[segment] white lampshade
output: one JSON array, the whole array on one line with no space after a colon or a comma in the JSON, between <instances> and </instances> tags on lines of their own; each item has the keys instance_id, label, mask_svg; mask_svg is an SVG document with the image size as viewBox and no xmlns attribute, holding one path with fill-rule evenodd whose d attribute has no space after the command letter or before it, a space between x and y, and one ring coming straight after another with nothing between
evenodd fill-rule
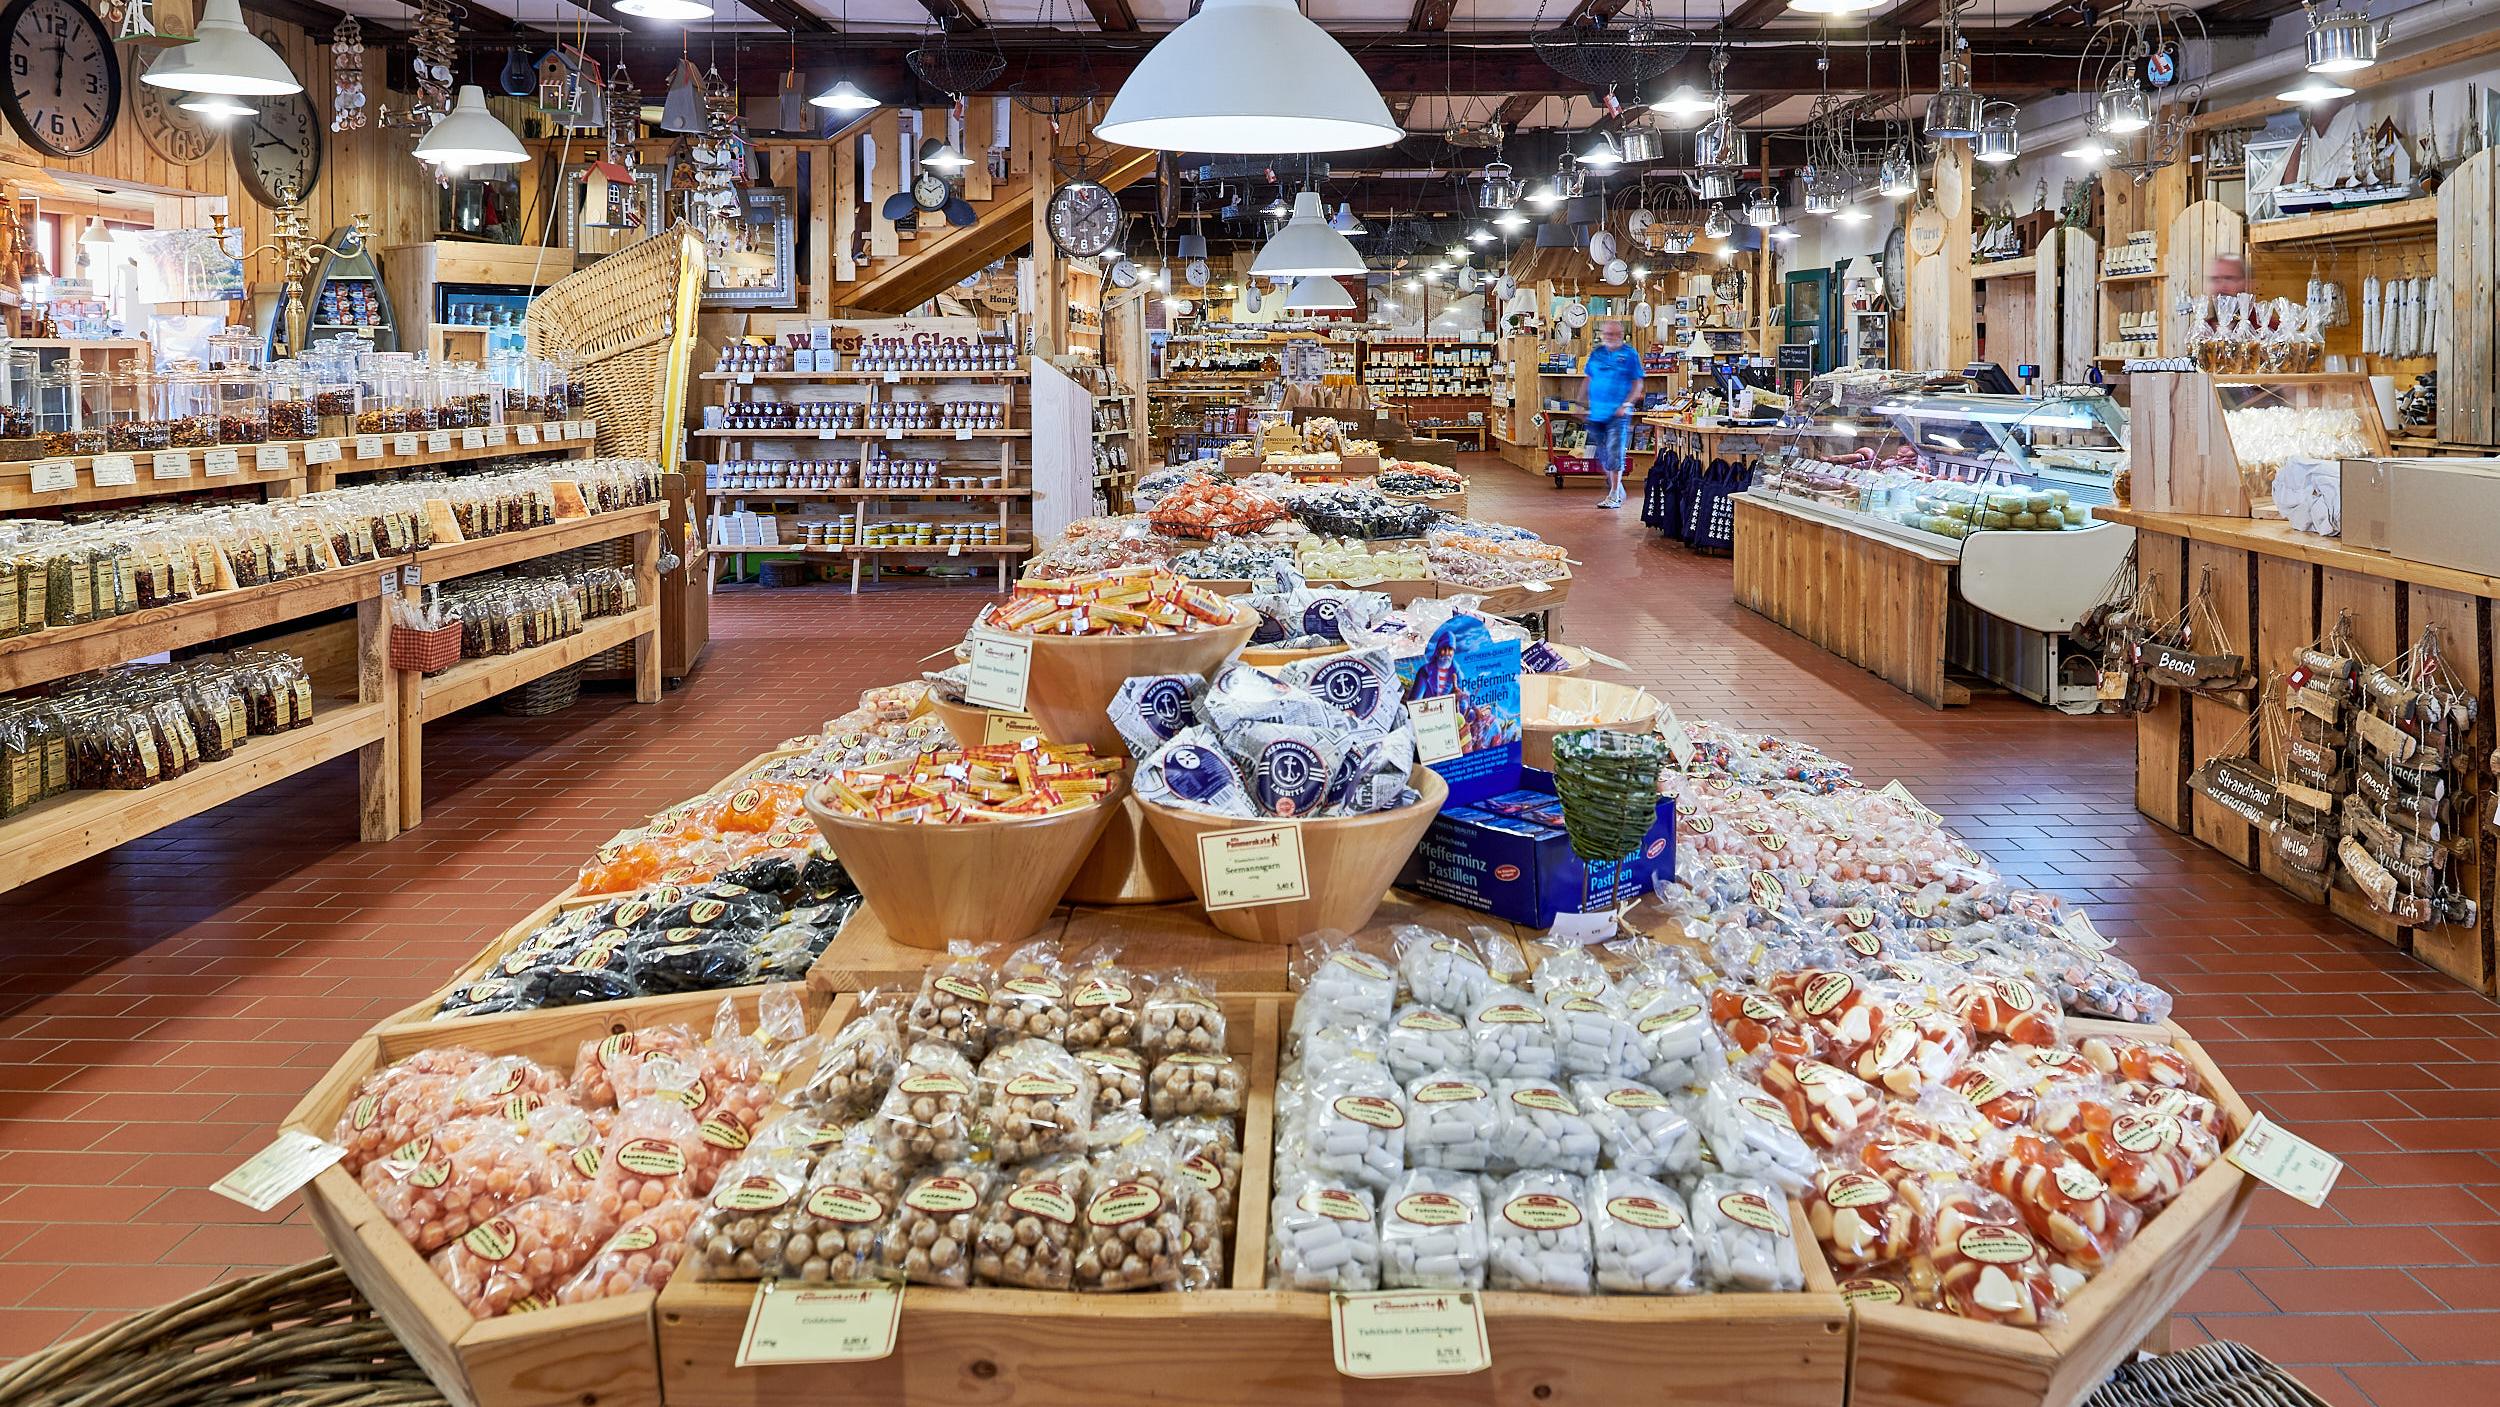
<instances>
[{"instance_id":1,"label":"white lampshade","mask_svg":"<svg viewBox=\"0 0 2500 1407\"><path fill-rule=\"evenodd\" d=\"M1094 134L1105 141L1142 148L1230 154L1325 152L1379 147L1404 136L1367 73L1343 47L1287 0L1206 0L1197 13L1161 39L1123 83Z\"/></svg>"},{"instance_id":2,"label":"white lampshade","mask_svg":"<svg viewBox=\"0 0 2500 1407\"><path fill-rule=\"evenodd\" d=\"M2279 101L2305 104L2351 96L2355 90L2319 74L2305 74L2294 87L2275 95ZM2121 129L2109 128L2114 132Z\"/></svg>"},{"instance_id":3,"label":"white lampshade","mask_svg":"<svg viewBox=\"0 0 2500 1407\"><path fill-rule=\"evenodd\" d=\"M1329 220L1330 227L1342 234L1352 236L1367 233L1367 228L1351 208L1350 202L1341 202L1337 212Z\"/></svg>"},{"instance_id":4,"label":"white lampshade","mask_svg":"<svg viewBox=\"0 0 2500 1407\"><path fill-rule=\"evenodd\" d=\"M454 109L418 140L413 153L419 160L455 168L521 163L530 160L529 153L516 136L486 108L483 87L473 84L460 85Z\"/></svg>"},{"instance_id":5,"label":"white lampshade","mask_svg":"<svg viewBox=\"0 0 2500 1407\"><path fill-rule=\"evenodd\" d=\"M1829 16L1855 14L1881 8L1884 0L1788 0L1787 9L1793 13Z\"/></svg>"},{"instance_id":6,"label":"white lampshade","mask_svg":"<svg viewBox=\"0 0 2500 1407\"><path fill-rule=\"evenodd\" d=\"M711 18L715 12L714 6L705 0L617 0L616 8L620 13L657 20L682 22Z\"/></svg>"},{"instance_id":7,"label":"white lampshade","mask_svg":"<svg viewBox=\"0 0 2500 1407\"><path fill-rule=\"evenodd\" d=\"M941 142L936 149L919 159L922 165L941 172L950 173L959 172L970 164L970 160L964 156L949 143Z\"/></svg>"},{"instance_id":8,"label":"white lampshade","mask_svg":"<svg viewBox=\"0 0 2500 1407\"><path fill-rule=\"evenodd\" d=\"M232 95L217 93L195 93L176 100L175 106L194 114L212 125L220 125L234 118L251 115L256 109Z\"/></svg>"},{"instance_id":9,"label":"white lampshade","mask_svg":"<svg viewBox=\"0 0 2500 1407\"><path fill-rule=\"evenodd\" d=\"M1500 228L1511 230L1523 228L1530 223L1528 217L1514 208L1503 211L1494 217L1493 223Z\"/></svg>"},{"instance_id":10,"label":"white lampshade","mask_svg":"<svg viewBox=\"0 0 2500 1407\"><path fill-rule=\"evenodd\" d=\"M855 113L871 110L880 106L879 100L867 95L848 79L838 81L824 92L809 99L811 104L843 113Z\"/></svg>"},{"instance_id":11,"label":"white lampshade","mask_svg":"<svg viewBox=\"0 0 2500 1407\"><path fill-rule=\"evenodd\" d=\"M208 0L195 27L194 41L169 50L141 79L144 83L179 91L270 96L302 92L303 87L280 55L244 28L238 0Z\"/></svg>"},{"instance_id":12,"label":"white lampshade","mask_svg":"<svg viewBox=\"0 0 2500 1407\"><path fill-rule=\"evenodd\" d=\"M1352 311L1356 306L1352 297L1334 277L1310 276L1298 280L1288 294L1283 305L1288 311Z\"/></svg>"},{"instance_id":13,"label":"white lampshade","mask_svg":"<svg viewBox=\"0 0 2500 1407\"><path fill-rule=\"evenodd\" d=\"M1715 100L1687 83L1678 86L1658 102L1652 105L1652 110L1673 116L1695 116L1715 111Z\"/></svg>"},{"instance_id":14,"label":"white lampshade","mask_svg":"<svg viewBox=\"0 0 2500 1407\"><path fill-rule=\"evenodd\" d=\"M109 251L113 242L111 235L102 224L99 216L92 216L77 242L81 248L91 251L91 257L101 257L102 251Z\"/></svg>"},{"instance_id":15,"label":"white lampshade","mask_svg":"<svg viewBox=\"0 0 2500 1407\"><path fill-rule=\"evenodd\" d=\"M1251 265L1252 274L1274 278L1298 278L1316 275L1360 274L1366 271L1362 256L1344 236L1328 226L1319 193L1307 190L1296 195L1290 218L1282 229L1262 247Z\"/></svg>"}]
</instances>

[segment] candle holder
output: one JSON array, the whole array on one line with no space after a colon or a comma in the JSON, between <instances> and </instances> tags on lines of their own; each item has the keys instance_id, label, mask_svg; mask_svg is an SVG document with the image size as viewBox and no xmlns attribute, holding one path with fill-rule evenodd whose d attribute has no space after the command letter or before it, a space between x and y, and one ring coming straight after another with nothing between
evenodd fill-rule
<instances>
[{"instance_id":1,"label":"candle holder","mask_svg":"<svg viewBox=\"0 0 2500 1407\"><path fill-rule=\"evenodd\" d=\"M281 203L272 216L272 240L260 246L247 246L222 212L211 217L211 234L220 250L228 250L228 237L235 238L230 251L239 262L264 253L277 255L284 283L274 323L279 335L278 356L296 356L307 345L310 308L305 296L305 280L325 257L349 258L366 247L371 235L371 215L362 212L353 216L350 228L337 246L314 240L298 195L291 184L281 183L277 191Z\"/></svg>"}]
</instances>

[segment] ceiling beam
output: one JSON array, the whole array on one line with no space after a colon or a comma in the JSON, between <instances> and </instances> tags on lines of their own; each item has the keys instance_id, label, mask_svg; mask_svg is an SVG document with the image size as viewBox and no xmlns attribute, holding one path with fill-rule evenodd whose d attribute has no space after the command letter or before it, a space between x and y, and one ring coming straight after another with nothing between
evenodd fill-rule
<instances>
[{"instance_id":1,"label":"ceiling beam","mask_svg":"<svg viewBox=\"0 0 2500 1407\"><path fill-rule=\"evenodd\" d=\"M1752 93L1734 99L1728 105L1728 115L1732 124L1741 126L1766 113L1783 99L1784 94Z\"/></svg>"},{"instance_id":2,"label":"ceiling beam","mask_svg":"<svg viewBox=\"0 0 2500 1407\"><path fill-rule=\"evenodd\" d=\"M919 0L922 6L941 29L957 32L985 28L987 22L960 0Z\"/></svg>"},{"instance_id":3,"label":"ceiling beam","mask_svg":"<svg viewBox=\"0 0 2500 1407\"><path fill-rule=\"evenodd\" d=\"M1760 29L1766 20L1786 12L1788 0L1743 0L1735 8L1726 12L1719 27L1723 32L1738 33Z\"/></svg>"},{"instance_id":4,"label":"ceiling beam","mask_svg":"<svg viewBox=\"0 0 2500 1407\"><path fill-rule=\"evenodd\" d=\"M1408 23L1409 32L1439 32L1445 30L1455 11L1457 0L1414 0Z\"/></svg>"},{"instance_id":5,"label":"ceiling beam","mask_svg":"<svg viewBox=\"0 0 2500 1407\"><path fill-rule=\"evenodd\" d=\"M1935 22L1941 15L1941 0L1904 0L1876 18L1876 24L1902 30L1910 30L1923 28Z\"/></svg>"},{"instance_id":6,"label":"ceiling beam","mask_svg":"<svg viewBox=\"0 0 2500 1407\"><path fill-rule=\"evenodd\" d=\"M811 33L828 34L833 32L833 24L792 0L742 0L746 7L786 31L797 33Z\"/></svg>"},{"instance_id":7,"label":"ceiling beam","mask_svg":"<svg viewBox=\"0 0 2500 1407\"><path fill-rule=\"evenodd\" d=\"M1138 31L1138 24L1128 0L1085 0L1085 4L1101 30L1114 33L1131 33Z\"/></svg>"}]
</instances>

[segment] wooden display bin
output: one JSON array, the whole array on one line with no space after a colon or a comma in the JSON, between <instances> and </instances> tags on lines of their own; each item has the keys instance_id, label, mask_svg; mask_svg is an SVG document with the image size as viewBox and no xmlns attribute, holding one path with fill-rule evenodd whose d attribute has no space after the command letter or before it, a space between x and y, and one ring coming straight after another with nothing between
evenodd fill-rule
<instances>
[{"instance_id":1,"label":"wooden display bin","mask_svg":"<svg viewBox=\"0 0 2500 1407\"><path fill-rule=\"evenodd\" d=\"M657 1294L648 1292L482 1320L472 1315L345 1170L335 1166L323 1171L302 1193L312 1220L340 1265L431 1380L458 1407L658 1407L661 1399L653 1310ZM519 1054L569 1072L583 1042L646 1027L682 1023L706 1032L724 995L734 1000L744 1022L752 1024L762 988L744 989L484 1017L443 1025L386 1027L357 1041L292 1111L284 1125L327 1140L364 1077L419 1050L451 1043L490 1054Z\"/></svg>"},{"instance_id":2,"label":"wooden display bin","mask_svg":"<svg viewBox=\"0 0 2500 1407\"><path fill-rule=\"evenodd\" d=\"M2111 1370L2165 1323L2178 1299L2216 1260L2243 1221L2257 1184L2233 1165L2220 1159L2201 1174L2064 1307L2064 1323L2039 1331L1977 1323L1907 1306L1854 1303L1850 1407L2071 1407L2089 1397ZM2170 1041L2187 1054L2225 1115L2225 1147L2251 1123L2252 1114L2200 1046L2171 1029L2069 1019L2069 1037L2095 1030L2142 1040Z\"/></svg>"},{"instance_id":3,"label":"wooden display bin","mask_svg":"<svg viewBox=\"0 0 2500 1407\"><path fill-rule=\"evenodd\" d=\"M2393 451L2366 376L2350 373L2273 374L2263 373L2136 372L2129 376L2131 506L2146 511L2234 517L2281 517L2272 505L2272 465L2248 463L2236 450L2229 415L2242 410L2352 408L2370 454L2384 456Z\"/></svg>"},{"instance_id":4,"label":"wooden display bin","mask_svg":"<svg viewBox=\"0 0 2500 1407\"><path fill-rule=\"evenodd\" d=\"M1290 1021L1290 996L1225 995L1229 1050L1250 1066L1236 1237L1225 1262L1229 1288L1193 1292L1095 1295L994 1288L906 1290L896 1351L876 1362L732 1368L755 1286L699 1282L685 1265L660 1295L657 1318L663 1393L670 1407L776 1407L800 1401L871 1402L883 1407L958 1407L973 1400L1046 1404L1181 1399L1208 1407L1291 1407L1295 1404L1408 1404L1537 1403L1563 1407L1611 1407L1628 1402L1744 1403L1749 1407L1839 1407L1845 1396L1847 1314L1796 1205L1790 1207L1810 1285L1804 1293L1588 1298L1487 1291L1483 1297L1493 1359L1491 1371L1464 1377L1364 1381L1340 1376L1333 1367L1327 1295L1264 1289L1274 1127L1273 1095L1281 1034ZM837 1004L829 1029L851 1008L848 997Z\"/></svg>"}]
</instances>

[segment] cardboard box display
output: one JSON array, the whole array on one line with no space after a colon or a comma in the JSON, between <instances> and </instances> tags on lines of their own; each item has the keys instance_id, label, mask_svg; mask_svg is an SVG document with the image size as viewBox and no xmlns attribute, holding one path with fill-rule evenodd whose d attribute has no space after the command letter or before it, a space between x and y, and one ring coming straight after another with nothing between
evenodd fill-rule
<instances>
[{"instance_id":1,"label":"cardboard box display","mask_svg":"<svg viewBox=\"0 0 2500 1407\"><path fill-rule=\"evenodd\" d=\"M1517 640L1495 640L1481 620L1459 614L1438 628L1420 653L1395 662L1409 709L1423 699L1455 698L1461 751L1455 756L1429 763L1451 787L1447 806L1464 805L1517 789L1524 737L1520 705L1521 646Z\"/></svg>"},{"instance_id":2,"label":"cardboard box display","mask_svg":"<svg viewBox=\"0 0 2500 1407\"><path fill-rule=\"evenodd\" d=\"M1629 861L1584 862L1571 849L1550 773L1524 767L1519 789L1469 805L1448 807L1434 821L1397 879L1398 886L1540 929L1550 927L1557 913L1598 912L1647 893L1658 880L1675 878L1674 799L1659 799L1656 820Z\"/></svg>"},{"instance_id":3,"label":"cardboard box display","mask_svg":"<svg viewBox=\"0 0 2500 1407\"><path fill-rule=\"evenodd\" d=\"M2387 550L2399 558L2471 572L2500 575L2500 495L2500 459L2444 459L2388 462Z\"/></svg>"},{"instance_id":4,"label":"cardboard box display","mask_svg":"<svg viewBox=\"0 0 2500 1407\"><path fill-rule=\"evenodd\" d=\"M2340 460L2340 538L2345 546L2387 551L2391 461L2378 458L2347 458Z\"/></svg>"}]
</instances>

